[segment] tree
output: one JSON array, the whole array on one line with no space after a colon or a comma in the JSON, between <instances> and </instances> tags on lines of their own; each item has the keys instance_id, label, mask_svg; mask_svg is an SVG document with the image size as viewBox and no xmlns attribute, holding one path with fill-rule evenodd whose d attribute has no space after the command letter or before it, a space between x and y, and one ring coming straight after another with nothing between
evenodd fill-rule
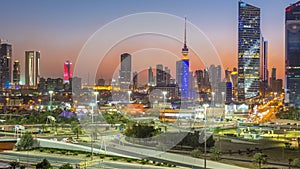
<instances>
[{"instance_id":1,"label":"tree","mask_svg":"<svg viewBox=\"0 0 300 169\"><path fill-rule=\"evenodd\" d=\"M221 159L220 155L221 157L221 152L216 148L215 147L211 149L211 153L210 157L212 160L219 161Z\"/></svg>"},{"instance_id":2,"label":"tree","mask_svg":"<svg viewBox=\"0 0 300 169\"><path fill-rule=\"evenodd\" d=\"M253 159L252 159L254 163L258 165L259 167L259 169L261 169L262 164L265 164L267 161L267 156L265 154L261 153L256 153L255 155L254 153Z\"/></svg>"},{"instance_id":3,"label":"tree","mask_svg":"<svg viewBox=\"0 0 300 169\"><path fill-rule=\"evenodd\" d=\"M290 158L288 160L289 169L291 168L291 163L294 161L292 160L294 159Z\"/></svg>"},{"instance_id":4,"label":"tree","mask_svg":"<svg viewBox=\"0 0 300 169\"><path fill-rule=\"evenodd\" d=\"M33 139L32 135L29 133L25 133L21 138L17 144L16 146L17 150L28 150L34 148L38 146L38 144L37 140Z\"/></svg>"},{"instance_id":5,"label":"tree","mask_svg":"<svg viewBox=\"0 0 300 169\"><path fill-rule=\"evenodd\" d=\"M293 161L293 164L298 167L300 167L300 159L299 158L295 158Z\"/></svg>"},{"instance_id":6,"label":"tree","mask_svg":"<svg viewBox=\"0 0 300 169\"><path fill-rule=\"evenodd\" d=\"M9 165L13 168L11 169L16 169L16 167L19 167L20 163L16 161L12 161L8 163L10 164Z\"/></svg>"},{"instance_id":7,"label":"tree","mask_svg":"<svg viewBox=\"0 0 300 169\"><path fill-rule=\"evenodd\" d=\"M200 149L195 149L191 151L191 156L196 157L194 158L199 158L203 153Z\"/></svg>"},{"instance_id":8,"label":"tree","mask_svg":"<svg viewBox=\"0 0 300 169\"><path fill-rule=\"evenodd\" d=\"M67 164L63 164L60 168L59 166L59 169L73 169L72 165L68 163Z\"/></svg>"},{"instance_id":9,"label":"tree","mask_svg":"<svg viewBox=\"0 0 300 169\"><path fill-rule=\"evenodd\" d=\"M79 134L81 134L82 130L80 126L75 122L72 122L71 124L71 128L75 135L76 135L77 139L79 138Z\"/></svg>"},{"instance_id":10,"label":"tree","mask_svg":"<svg viewBox=\"0 0 300 169\"><path fill-rule=\"evenodd\" d=\"M40 163L37 163L36 168L37 169L51 169L52 167L48 160L47 159L43 159Z\"/></svg>"}]
</instances>

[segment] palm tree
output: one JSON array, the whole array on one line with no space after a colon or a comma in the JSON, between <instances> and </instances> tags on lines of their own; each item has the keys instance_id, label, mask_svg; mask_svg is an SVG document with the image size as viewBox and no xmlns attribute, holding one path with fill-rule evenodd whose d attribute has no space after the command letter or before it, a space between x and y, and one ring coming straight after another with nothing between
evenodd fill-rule
<instances>
[{"instance_id":1,"label":"palm tree","mask_svg":"<svg viewBox=\"0 0 300 169\"><path fill-rule=\"evenodd\" d=\"M288 160L289 169L291 168L291 163L294 161L292 160L294 159L290 158Z\"/></svg>"},{"instance_id":2,"label":"palm tree","mask_svg":"<svg viewBox=\"0 0 300 169\"><path fill-rule=\"evenodd\" d=\"M72 121L71 128L74 133L75 135L76 133L76 138L79 139L79 135L82 131L81 128L77 123L73 122Z\"/></svg>"},{"instance_id":3,"label":"palm tree","mask_svg":"<svg viewBox=\"0 0 300 169\"><path fill-rule=\"evenodd\" d=\"M267 156L265 154L261 153L256 153L255 155L254 153L253 159L252 159L255 164L258 164L259 168L260 169L261 169L262 164L265 164L267 161Z\"/></svg>"}]
</instances>

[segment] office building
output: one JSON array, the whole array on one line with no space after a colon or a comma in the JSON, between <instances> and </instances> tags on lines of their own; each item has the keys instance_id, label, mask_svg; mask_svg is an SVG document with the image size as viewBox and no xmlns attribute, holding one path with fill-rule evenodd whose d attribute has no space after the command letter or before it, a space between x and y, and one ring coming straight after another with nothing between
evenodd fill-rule
<instances>
[{"instance_id":1,"label":"office building","mask_svg":"<svg viewBox=\"0 0 300 169\"><path fill-rule=\"evenodd\" d=\"M150 86L154 86L155 84L154 80L152 67L149 67L148 72L148 85Z\"/></svg>"},{"instance_id":2,"label":"office building","mask_svg":"<svg viewBox=\"0 0 300 169\"><path fill-rule=\"evenodd\" d=\"M72 63L68 61L67 60L64 64L64 83L70 83L70 79L72 78Z\"/></svg>"},{"instance_id":3,"label":"office building","mask_svg":"<svg viewBox=\"0 0 300 169\"><path fill-rule=\"evenodd\" d=\"M164 80L164 76L163 65L161 64L157 64L156 67L156 85L159 86L164 86L165 84Z\"/></svg>"},{"instance_id":4,"label":"office building","mask_svg":"<svg viewBox=\"0 0 300 169\"><path fill-rule=\"evenodd\" d=\"M285 102L287 105L294 106L300 106L300 58L299 60L300 52L300 1L298 1L298 2L291 5L286 8L285 17L285 55L285 91Z\"/></svg>"},{"instance_id":5,"label":"office building","mask_svg":"<svg viewBox=\"0 0 300 169\"><path fill-rule=\"evenodd\" d=\"M133 90L139 89L138 88L138 73L137 72L133 72L133 81L132 79L133 83Z\"/></svg>"},{"instance_id":6,"label":"office building","mask_svg":"<svg viewBox=\"0 0 300 169\"><path fill-rule=\"evenodd\" d=\"M15 85L19 85L20 83L20 64L18 60L17 59L14 63L13 68L13 84Z\"/></svg>"},{"instance_id":7,"label":"office building","mask_svg":"<svg viewBox=\"0 0 300 169\"><path fill-rule=\"evenodd\" d=\"M121 90L128 90L130 89L131 75L131 55L127 53L123 53L121 56L121 67L119 75L119 83Z\"/></svg>"},{"instance_id":8,"label":"office building","mask_svg":"<svg viewBox=\"0 0 300 169\"><path fill-rule=\"evenodd\" d=\"M0 40L0 87L5 89L9 88L12 81L12 45L6 42L4 42Z\"/></svg>"},{"instance_id":9,"label":"office building","mask_svg":"<svg viewBox=\"0 0 300 169\"><path fill-rule=\"evenodd\" d=\"M25 51L25 85L27 86L36 87L38 83L40 76L40 52L38 51Z\"/></svg>"},{"instance_id":10,"label":"office building","mask_svg":"<svg viewBox=\"0 0 300 169\"><path fill-rule=\"evenodd\" d=\"M254 6L241 1L239 1L239 10L238 8L239 13L238 20L238 100L242 101L258 96L259 96L260 82L260 52L261 43L260 12L260 8Z\"/></svg>"}]
</instances>

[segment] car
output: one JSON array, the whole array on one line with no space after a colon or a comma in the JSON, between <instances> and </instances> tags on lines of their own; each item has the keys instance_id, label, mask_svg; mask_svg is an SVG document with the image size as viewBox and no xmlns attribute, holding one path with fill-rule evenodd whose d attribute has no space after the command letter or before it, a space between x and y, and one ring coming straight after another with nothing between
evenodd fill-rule
<instances>
[{"instance_id":1,"label":"car","mask_svg":"<svg viewBox=\"0 0 300 169\"><path fill-rule=\"evenodd\" d=\"M79 142L75 140L72 140L71 143L76 144L80 143Z\"/></svg>"}]
</instances>

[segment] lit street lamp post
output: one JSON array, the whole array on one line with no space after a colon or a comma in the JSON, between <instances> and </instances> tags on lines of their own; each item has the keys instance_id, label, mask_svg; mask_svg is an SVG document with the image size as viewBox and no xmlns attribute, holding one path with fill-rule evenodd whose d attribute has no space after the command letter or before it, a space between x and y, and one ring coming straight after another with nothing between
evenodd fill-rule
<instances>
[{"instance_id":1,"label":"lit street lamp post","mask_svg":"<svg viewBox=\"0 0 300 169\"><path fill-rule=\"evenodd\" d=\"M96 106L95 110L97 113L97 96L99 93L98 92L94 92L95 98L95 106ZM94 123L94 116L93 103L92 106L92 123Z\"/></svg>"},{"instance_id":2,"label":"lit street lamp post","mask_svg":"<svg viewBox=\"0 0 300 169\"><path fill-rule=\"evenodd\" d=\"M222 96L222 103L225 107L225 98L224 95L225 97L225 92L221 92Z\"/></svg>"},{"instance_id":3,"label":"lit street lamp post","mask_svg":"<svg viewBox=\"0 0 300 169\"><path fill-rule=\"evenodd\" d=\"M166 97L167 91L163 91L162 94L163 94L164 108L166 107Z\"/></svg>"},{"instance_id":4,"label":"lit street lamp post","mask_svg":"<svg viewBox=\"0 0 300 169\"><path fill-rule=\"evenodd\" d=\"M53 91L49 91L50 99L49 103L50 101L50 111L52 108L52 99Z\"/></svg>"},{"instance_id":5,"label":"lit street lamp post","mask_svg":"<svg viewBox=\"0 0 300 169\"><path fill-rule=\"evenodd\" d=\"M210 106L207 104L202 105L204 106L204 114L205 112L204 116L205 114L204 129L204 168L206 169L206 140L207 142L206 133L206 128L207 114L207 108Z\"/></svg>"},{"instance_id":6,"label":"lit street lamp post","mask_svg":"<svg viewBox=\"0 0 300 169\"><path fill-rule=\"evenodd\" d=\"M128 91L128 103L130 103L131 98L130 98L132 91Z\"/></svg>"},{"instance_id":7,"label":"lit street lamp post","mask_svg":"<svg viewBox=\"0 0 300 169\"><path fill-rule=\"evenodd\" d=\"M91 160L93 160L93 146L94 136L94 132L92 129L91 138ZM100 93L98 92L95 91L95 92L92 93L95 95L95 104L94 102L95 106L95 111L96 113L98 108L97 105L97 95ZM93 103L92 106L92 113L91 111L92 115L92 128L93 126L94 120L94 116Z\"/></svg>"}]
</instances>

